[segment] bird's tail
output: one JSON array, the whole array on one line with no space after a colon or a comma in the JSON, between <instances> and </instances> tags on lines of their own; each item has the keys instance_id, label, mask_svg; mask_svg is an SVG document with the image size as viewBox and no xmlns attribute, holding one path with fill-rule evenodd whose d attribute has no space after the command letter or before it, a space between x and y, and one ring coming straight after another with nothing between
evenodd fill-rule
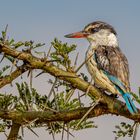
<instances>
[{"instance_id":1,"label":"bird's tail","mask_svg":"<svg viewBox=\"0 0 140 140\"><path fill-rule=\"evenodd\" d=\"M126 105L128 109L131 114L135 114L139 112L138 111L133 102L130 96L130 93L123 93L122 96L124 99L126 103Z\"/></svg>"},{"instance_id":2,"label":"bird's tail","mask_svg":"<svg viewBox=\"0 0 140 140\"><path fill-rule=\"evenodd\" d=\"M126 105L128 109L131 114L135 114L139 112L138 111L132 100L130 96L130 93L129 92L125 92L120 88L117 86L116 87L119 91L124 99L126 103Z\"/></svg>"},{"instance_id":3,"label":"bird's tail","mask_svg":"<svg viewBox=\"0 0 140 140\"><path fill-rule=\"evenodd\" d=\"M133 102L130 96L130 93L128 92L124 92L126 91L122 89L125 89L125 87L120 80L119 81L117 77L116 79L116 77L111 75L108 73L104 71L105 75L107 75L107 77L111 80L112 84L113 82L115 86L120 93L124 99L126 103L126 105L128 109L131 114L135 114L139 112L138 111Z\"/></svg>"}]
</instances>

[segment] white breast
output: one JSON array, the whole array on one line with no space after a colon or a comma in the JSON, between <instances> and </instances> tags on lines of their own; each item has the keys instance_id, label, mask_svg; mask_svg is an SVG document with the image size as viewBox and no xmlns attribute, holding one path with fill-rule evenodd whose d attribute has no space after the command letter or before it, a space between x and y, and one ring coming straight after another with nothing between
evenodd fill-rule
<instances>
[{"instance_id":1,"label":"white breast","mask_svg":"<svg viewBox=\"0 0 140 140\"><path fill-rule=\"evenodd\" d=\"M117 38L112 32L110 35L109 33L108 40L108 45L111 46L116 46L117 48L118 44Z\"/></svg>"},{"instance_id":2,"label":"white breast","mask_svg":"<svg viewBox=\"0 0 140 140\"><path fill-rule=\"evenodd\" d=\"M115 94L118 93L118 92L114 86L113 84L108 78L102 71L103 70L99 70L97 66L97 64L94 58L94 54L96 47L89 47L89 48L86 54L86 60L89 60L86 62L86 66L90 74L94 81L95 85L96 85L101 88L105 90Z\"/></svg>"}]
</instances>

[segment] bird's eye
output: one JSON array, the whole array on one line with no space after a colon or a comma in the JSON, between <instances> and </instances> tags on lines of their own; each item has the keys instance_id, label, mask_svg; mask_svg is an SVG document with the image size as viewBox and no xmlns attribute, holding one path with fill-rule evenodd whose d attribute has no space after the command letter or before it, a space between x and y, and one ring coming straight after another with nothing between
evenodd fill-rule
<instances>
[{"instance_id":1,"label":"bird's eye","mask_svg":"<svg viewBox=\"0 0 140 140\"><path fill-rule=\"evenodd\" d=\"M98 32L98 29L96 28L91 28L90 31L92 33Z\"/></svg>"}]
</instances>

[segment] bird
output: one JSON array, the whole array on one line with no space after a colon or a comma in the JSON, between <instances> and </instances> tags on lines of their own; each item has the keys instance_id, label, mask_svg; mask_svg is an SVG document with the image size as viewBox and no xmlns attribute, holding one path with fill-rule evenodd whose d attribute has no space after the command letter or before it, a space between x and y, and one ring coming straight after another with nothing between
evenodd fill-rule
<instances>
[{"instance_id":1,"label":"bird","mask_svg":"<svg viewBox=\"0 0 140 140\"><path fill-rule=\"evenodd\" d=\"M119 46L118 38L117 37L117 33L113 26L105 22L101 21L95 21L85 26L85 28L81 31L65 35L66 38L86 38L89 42L89 46L87 50L85 60L86 58L86 66L88 71L93 79L96 86L112 94L118 95L118 94L122 96L130 113L134 115L138 113L138 111L131 98L130 93L131 92L129 78L129 66L128 61L126 57L121 50Z\"/></svg>"}]
</instances>

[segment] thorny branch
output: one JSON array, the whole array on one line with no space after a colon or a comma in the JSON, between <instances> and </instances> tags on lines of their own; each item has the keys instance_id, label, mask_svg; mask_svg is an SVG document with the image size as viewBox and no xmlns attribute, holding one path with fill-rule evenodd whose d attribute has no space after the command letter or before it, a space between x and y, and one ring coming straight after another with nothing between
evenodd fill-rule
<instances>
[{"instance_id":1,"label":"thorny branch","mask_svg":"<svg viewBox=\"0 0 140 140\"><path fill-rule=\"evenodd\" d=\"M75 72L67 71L64 70L56 66L49 60L48 56L44 59L38 58L32 55L30 52L26 51L19 51L10 47L10 46L3 43L0 43L0 52L3 52L4 54L25 62L25 65L18 67L15 71L11 72L11 74L0 79L0 88L10 83L19 76L28 70L29 70L28 66L30 66L30 70L35 69L40 69L50 74L56 78L56 79L60 79L65 81L71 84L72 88L72 95L75 89L78 89L82 91L87 93L90 97L95 99L99 103L91 107L82 107L77 109L64 111L62 112L58 110L56 111L55 112L49 109L45 111L22 111L24 112L18 111L13 111L15 110L10 111L0 110L0 118L1 118L14 121L13 122L13 123L10 134L9 135L8 140L16 140L20 126L21 125L28 122L35 120L37 124L43 123L47 123L59 121L65 122L69 122L73 120L76 120L81 119L77 126L81 123L86 116L86 118L90 118L100 116L105 114L109 114L120 115L140 123L140 115L131 115L125 106L126 105L122 102L109 96L109 95L105 94L97 88L93 86L87 82L83 80L76 74L79 70L88 60L87 60L80 65ZM50 92L50 96L54 89L55 83L54 81L54 84L51 91ZM76 60L77 62L77 57ZM76 61L75 64L76 66Z\"/></svg>"},{"instance_id":2,"label":"thorny branch","mask_svg":"<svg viewBox=\"0 0 140 140\"><path fill-rule=\"evenodd\" d=\"M9 75L8 75L4 77L0 78L0 88L1 88L6 85L9 84L15 79L19 76L21 75L29 69L25 66L23 65L19 67Z\"/></svg>"},{"instance_id":3,"label":"thorny branch","mask_svg":"<svg viewBox=\"0 0 140 140\"><path fill-rule=\"evenodd\" d=\"M22 60L29 63L27 64L34 69L41 69L54 76L57 77L62 80L69 82L74 87L85 92L86 92L89 86L89 84L90 83L86 82L80 78L74 73L65 71L57 67L50 62L46 63L46 60L45 63L42 59L34 57L34 56L29 53L25 52L18 51L13 49L6 45L0 44L0 51L4 52L6 54L18 59ZM94 97L96 99L102 98L102 100L100 100L100 103L108 105L107 106L109 111L108 113L120 115L127 117L127 118L135 120L135 121L139 121L139 115L133 116L135 115L130 115L130 114L126 108L123 102L122 102L107 95L102 93L100 90L93 86L91 86L89 90L89 95Z\"/></svg>"}]
</instances>

